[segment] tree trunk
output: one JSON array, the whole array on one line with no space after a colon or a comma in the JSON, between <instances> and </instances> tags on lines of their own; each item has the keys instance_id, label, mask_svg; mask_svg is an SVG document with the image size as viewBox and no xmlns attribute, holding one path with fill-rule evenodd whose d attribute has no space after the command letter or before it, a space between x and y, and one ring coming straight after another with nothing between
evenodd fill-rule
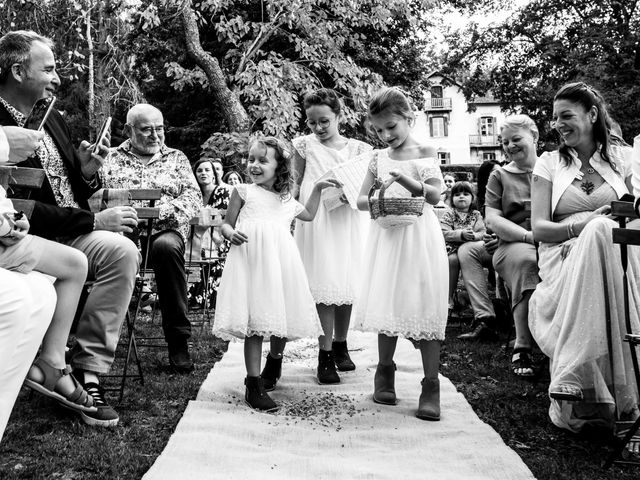
<instances>
[{"instance_id":1,"label":"tree trunk","mask_svg":"<svg viewBox=\"0 0 640 480\"><path fill-rule=\"evenodd\" d=\"M86 29L86 36L88 51L88 122L90 127L94 127L95 123L95 88L94 65L94 49L91 25L91 8L88 8L85 15ZM93 135L94 128L90 128L89 138L90 142L94 140Z\"/></svg>"},{"instance_id":2,"label":"tree trunk","mask_svg":"<svg viewBox=\"0 0 640 480\"><path fill-rule=\"evenodd\" d=\"M186 46L188 54L205 73L214 96L221 108L230 131L243 132L248 131L250 127L250 120L246 111L235 94L228 88L225 77L216 58L205 51L201 45L196 16L191 6L191 1L187 1L182 10L181 15Z\"/></svg>"}]
</instances>

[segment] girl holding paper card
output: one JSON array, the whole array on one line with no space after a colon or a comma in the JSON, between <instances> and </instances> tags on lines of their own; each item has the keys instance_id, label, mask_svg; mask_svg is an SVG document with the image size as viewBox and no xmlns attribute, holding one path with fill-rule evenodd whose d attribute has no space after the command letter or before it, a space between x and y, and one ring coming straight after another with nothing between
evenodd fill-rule
<instances>
[{"instance_id":1,"label":"girl holding paper card","mask_svg":"<svg viewBox=\"0 0 640 480\"><path fill-rule=\"evenodd\" d=\"M317 376L320 384L338 383L340 379L336 369L343 371L354 370L355 366L349 357L346 340L350 321L351 309L358 289L361 266L360 254L364 241L361 229L362 222L360 214L354 207L349 207L341 189L330 188L324 191L315 221L307 223L296 222L295 236L309 280L311 291L316 303L324 333L319 340L319 358ZM358 156L371 150L371 146L363 142L342 136L339 131L341 116L341 103L336 93L329 89L320 89L305 95L304 107L311 134L294 139L295 155L294 163L300 192L300 201L304 203L310 195L315 182L333 168L354 160Z\"/></svg>"}]
</instances>

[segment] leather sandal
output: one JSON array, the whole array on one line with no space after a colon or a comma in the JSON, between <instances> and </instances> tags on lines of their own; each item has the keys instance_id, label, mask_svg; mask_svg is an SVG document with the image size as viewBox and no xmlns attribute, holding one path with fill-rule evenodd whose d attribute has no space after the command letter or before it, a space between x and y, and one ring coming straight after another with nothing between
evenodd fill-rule
<instances>
[{"instance_id":1,"label":"leather sandal","mask_svg":"<svg viewBox=\"0 0 640 480\"><path fill-rule=\"evenodd\" d=\"M71 368L68 366L63 369L57 369L41 358L37 358L30 369L36 368L39 369L44 380L40 383L30 378L31 374L31 369L24 382L26 386L40 393L57 401L65 407L76 411L92 413L97 412L97 408L94 404L93 397L88 394L71 373ZM74 391L65 396L55 390L61 378L67 375L69 375L75 387Z\"/></svg>"},{"instance_id":2,"label":"leather sandal","mask_svg":"<svg viewBox=\"0 0 640 480\"><path fill-rule=\"evenodd\" d=\"M558 400L562 400L572 402L577 402L583 400L583 394L580 388L573 385L561 384L549 391L549 395L551 399Z\"/></svg>"},{"instance_id":3,"label":"leather sandal","mask_svg":"<svg viewBox=\"0 0 640 480\"><path fill-rule=\"evenodd\" d=\"M529 378L535 376L534 365L531 356L531 348L525 347L514 348L511 360L511 368L514 375L523 378Z\"/></svg>"}]
</instances>

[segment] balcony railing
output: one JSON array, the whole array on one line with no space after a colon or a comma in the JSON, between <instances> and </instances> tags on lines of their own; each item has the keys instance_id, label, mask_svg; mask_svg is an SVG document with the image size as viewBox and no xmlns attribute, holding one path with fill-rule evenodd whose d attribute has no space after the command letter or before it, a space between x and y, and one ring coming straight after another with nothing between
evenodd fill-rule
<instances>
[{"instance_id":1,"label":"balcony railing","mask_svg":"<svg viewBox=\"0 0 640 480\"><path fill-rule=\"evenodd\" d=\"M473 147L483 146L492 147L496 147L500 146L498 135L470 135L469 138L470 146Z\"/></svg>"},{"instance_id":2,"label":"balcony railing","mask_svg":"<svg viewBox=\"0 0 640 480\"><path fill-rule=\"evenodd\" d=\"M452 102L451 98L437 98L433 97L427 99L425 103L425 110L452 110Z\"/></svg>"}]
</instances>

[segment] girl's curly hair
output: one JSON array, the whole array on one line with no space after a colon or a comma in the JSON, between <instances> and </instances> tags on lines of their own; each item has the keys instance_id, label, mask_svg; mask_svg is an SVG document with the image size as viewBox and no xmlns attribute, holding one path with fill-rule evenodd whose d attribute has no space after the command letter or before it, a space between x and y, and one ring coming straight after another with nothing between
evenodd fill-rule
<instances>
[{"instance_id":1,"label":"girl's curly hair","mask_svg":"<svg viewBox=\"0 0 640 480\"><path fill-rule=\"evenodd\" d=\"M249 149L255 145L259 145L266 150L267 146L275 149L275 156L277 163L275 174L276 179L272 188L279 193L281 198L284 200L288 199L292 194L294 181L294 174L291 166L292 154L292 149L283 141L275 137L269 136L265 137L260 137L255 139L250 142Z\"/></svg>"}]
</instances>

